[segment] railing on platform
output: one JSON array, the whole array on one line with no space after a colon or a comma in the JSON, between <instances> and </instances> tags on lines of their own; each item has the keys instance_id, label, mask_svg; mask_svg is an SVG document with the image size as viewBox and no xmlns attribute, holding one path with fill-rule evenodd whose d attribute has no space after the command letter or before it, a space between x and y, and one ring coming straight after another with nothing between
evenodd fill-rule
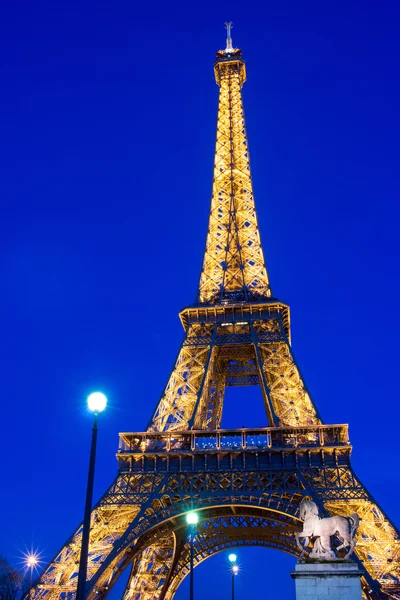
<instances>
[{"instance_id":1,"label":"railing on platform","mask_svg":"<svg viewBox=\"0 0 400 600\"><path fill-rule=\"evenodd\" d=\"M119 454L132 454L188 452L243 451L253 451L273 449L279 450L286 449L346 446L350 444L348 434L348 425L321 425L289 428L267 428L205 431L201 430L183 431L172 431L160 433L151 432L137 433L120 433L120 441Z\"/></svg>"}]
</instances>

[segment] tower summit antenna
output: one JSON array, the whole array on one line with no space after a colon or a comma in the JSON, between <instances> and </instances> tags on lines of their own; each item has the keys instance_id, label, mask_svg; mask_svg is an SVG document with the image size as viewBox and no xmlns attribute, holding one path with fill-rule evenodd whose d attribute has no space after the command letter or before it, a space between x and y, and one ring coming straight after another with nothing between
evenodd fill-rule
<instances>
[{"instance_id":1,"label":"tower summit antenna","mask_svg":"<svg viewBox=\"0 0 400 600\"><path fill-rule=\"evenodd\" d=\"M232 40L231 35L231 30L233 26L232 22L226 22L225 25L227 32L226 46L225 53L229 53L233 52Z\"/></svg>"}]
</instances>

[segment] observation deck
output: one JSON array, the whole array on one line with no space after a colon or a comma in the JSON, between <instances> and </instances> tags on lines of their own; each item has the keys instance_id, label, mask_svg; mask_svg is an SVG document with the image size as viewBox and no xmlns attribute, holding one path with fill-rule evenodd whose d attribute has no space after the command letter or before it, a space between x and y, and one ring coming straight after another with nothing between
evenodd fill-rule
<instances>
[{"instance_id":1,"label":"observation deck","mask_svg":"<svg viewBox=\"0 0 400 600\"><path fill-rule=\"evenodd\" d=\"M232 48L231 51L223 50L218 51L216 56L216 60L214 64L214 71L217 84L220 85L221 81L221 74L220 72L221 66L229 64L237 67L240 78L242 86L246 79L246 68L244 59L243 59L241 50L237 48Z\"/></svg>"},{"instance_id":2,"label":"observation deck","mask_svg":"<svg viewBox=\"0 0 400 600\"><path fill-rule=\"evenodd\" d=\"M179 314L180 319L185 331L194 323L213 323L217 324L228 323L241 323L245 322L266 321L279 318L282 319L283 324L287 336L290 340L290 309L288 305L274 298L253 302L225 302L221 304L200 304L187 307L182 310Z\"/></svg>"},{"instance_id":3,"label":"observation deck","mask_svg":"<svg viewBox=\"0 0 400 600\"><path fill-rule=\"evenodd\" d=\"M173 471L221 469L266 468L290 468L347 464L351 451L347 424L282 428L263 428L253 429L170 431L161 433L148 432L142 433L120 433L120 445L117 455L120 471Z\"/></svg>"}]
</instances>

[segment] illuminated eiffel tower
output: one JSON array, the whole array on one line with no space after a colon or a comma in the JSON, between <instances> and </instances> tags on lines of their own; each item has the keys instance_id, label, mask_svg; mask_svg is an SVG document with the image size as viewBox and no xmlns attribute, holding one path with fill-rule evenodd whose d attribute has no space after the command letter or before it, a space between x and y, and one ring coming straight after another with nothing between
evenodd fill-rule
<instances>
[{"instance_id":1,"label":"illuminated eiffel tower","mask_svg":"<svg viewBox=\"0 0 400 600\"><path fill-rule=\"evenodd\" d=\"M221 549L257 545L276 549L299 556L293 532L303 529L299 517L299 504L304 496L311 496L319 507L320 515L357 513L362 518L357 537L357 559L367 572L362 579L364 598L400 598L399 534L353 472L350 463L351 450L347 425L323 425L290 349L290 307L273 297L266 270L255 208L241 90L247 76L241 51L232 46L229 23L226 49L216 52L215 77L220 89L212 198L205 254L196 303L180 312L185 335L173 370L145 433L120 433L117 478L92 510L87 599L104 599L125 568L131 570L123 600L170 600L189 571L189 547L185 514L195 508L200 517L194 552L195 566ZM79 526L35 583L35 600L75 599L82 530ZM270 427L255 429L220 430L225 387L260 385Z\"/></svg>"}]
</instances>

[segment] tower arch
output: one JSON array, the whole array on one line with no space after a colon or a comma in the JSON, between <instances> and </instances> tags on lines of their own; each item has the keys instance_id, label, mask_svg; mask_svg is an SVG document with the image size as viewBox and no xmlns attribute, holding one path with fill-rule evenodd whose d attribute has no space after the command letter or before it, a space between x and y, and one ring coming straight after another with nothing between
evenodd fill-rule
<instances>
[{"instance_id":1,"label":"tower arch","mask_svg":"<svg viewBox=\"0 0 400 600\"><path fill-rule=\"evenodd\" d=\"M154 527L125 552L124 558L108 580L106 585L95 585L90 592L90 598L104 599L126 569L131 569L123 600L134 600L157 597L161 600L169 600L173 598L178 588L189 572L190 568L190 545L185 517L186 513L174 516ZM282 551L294 556L299 556L300 552L296 544L294 534L301 526L299 519L292 514L259 507L250 503L246 505L223 505L209 506L198 511L200 517L194 542L194 563L195 567L212 556L227 549L238 547L260 546ZM152 565L155 559L164 566L155 572Z\"/></svg>"}]
</instances>

